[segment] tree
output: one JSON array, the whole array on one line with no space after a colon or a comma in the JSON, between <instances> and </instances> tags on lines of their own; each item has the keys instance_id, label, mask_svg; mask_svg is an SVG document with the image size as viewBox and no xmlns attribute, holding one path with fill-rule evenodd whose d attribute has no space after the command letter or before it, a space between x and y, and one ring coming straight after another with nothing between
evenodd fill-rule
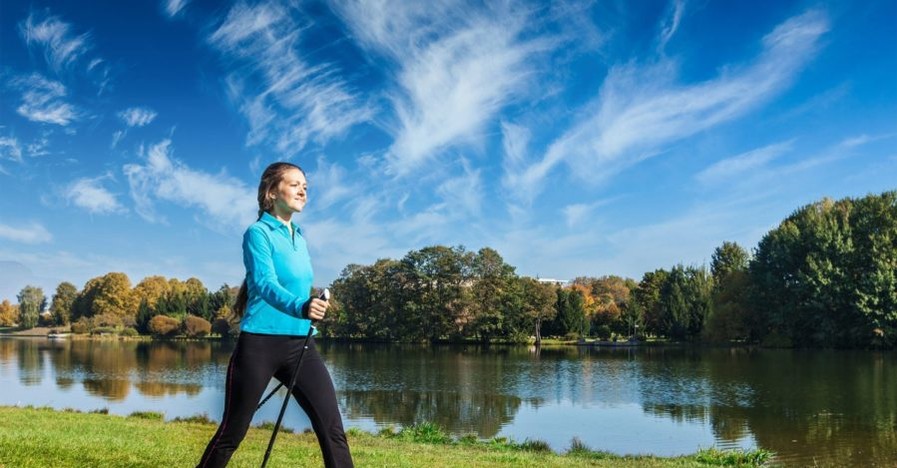
<instances>
[{"instance_id":1,"label":"tree","mask_svg":"<svg viewBox=\"0 0 897 468\"><path fill-rule=\"evenodd\" d=\"M533 331L535 339L536 346L541 345L541 330L543 322L554 318L557 312L555 308L556 295L552 285L540 283L538 280L531 278L521 278L519 281L522 288L522 315Z\"/></svg>"},{"instance_id":2,"label":"tree","mask_svg":"<svg viewBox=\"0 0 897 468\"><path fill-rule=\"evenodd\" d=\"M29 285L23 288L17 296L19 307L21 322L21 327L28 329L35 327L38 322L40 314L47 306L47 299L41 288Z\"/></svg>"},{"instance_id":3,"label":"tree","mask_svg":"<svg viewBox=\"0 0 897 468\"><path fill-rule=\"evenodd\" d=\"M735 242L726 241L720 246L715 249L711 258L711 270L714 281L718 283L728 274L735 271L746 271L748 266L749 258L748 252Z\"/></svg>"},{"instance_id":4,"label":"tree","mask_svg":"<svg viewBox=\"0 0 897 468\"><path fill-rule=\"evenodd\" d=\"M891 347L897 345L897 219L897 192L893 191L856 200L849 198L836 201L828 199L801 207L761 239L750 267L751 281L755 284L754 309L765 312L757 326L768 339L801 346L845 347L880 346Z\"/></svg>"},{"instance_id":5,"label":"tree","mask_svg":"<svg viewBox=\"0 0 897 468\"><path fill-rule=\"evenodd\" d=\"M509 282L515 278L514 268L506 263L496 250L489 248L484 248L479 250L472 260L472 279L473 283L470 289L472 316L468 328L468 332L486 344L494 337L502 334L504 325L502 309L502 304L509 289Z\"/></svg>"},{"instance_id":6,"label":"tree","mask_svg":"<svg viewBox=\"0 0 897 468\"><path fill-rule=\"evenodd\" d=\"M18 324L20 319L18 306L10 303L9 300L4 299L0 305L0 326L10 327Z\"/></svg>"},{"instance_id":7,"label":"tree","mask_svg":"<svg viewBox=\"0 0 897 468\"><path fill-rule=\"evenodd\" d=\"M661 290L660 300L661 314L661 329L665 335L677 340L695 339L703 328L706 318L710 315L712 308L712 279L706 268L686 267L677 264L670 272Z\"/></svg>"},{"instance_id":8,"label":"tree","mask_svg":"<svg viewBox=\"0 0 897 468\"><path fill-rule=\"evenodd\" d=\"M162 276L148 276L141 280L133 289L134 298L138 303L145 301L147 307L151 310L155 310L158 301L166 295L170 288L168 280Z\"/></svg>"},{"instance_id":9,"label":"tree","mask_svg":"<svg viewBox=\"0 0 897 468\"><path fill-rule=\"evenodd\" d=\"M667 282L670 273L663 269L659 269L652 272L646 272L636 288L633 292L633 300L639 303L639 305L643 312L644 320L644 330L645 334L664 335L667 333L663 319L663 310L661 300L661 291Z\"/></svg>"},{"instance_id":10,"label":"tree","mask_svg":"<svg viewBox=\"0 0 897 468\"><path fill-rule=\"evenodd\" d=\"M67 282L63 282L58 285L51 304L50 309L56 325L69 325L71 318L75 300L78 294L77 288L71 283Z\"/></svg>"}]
</instances>

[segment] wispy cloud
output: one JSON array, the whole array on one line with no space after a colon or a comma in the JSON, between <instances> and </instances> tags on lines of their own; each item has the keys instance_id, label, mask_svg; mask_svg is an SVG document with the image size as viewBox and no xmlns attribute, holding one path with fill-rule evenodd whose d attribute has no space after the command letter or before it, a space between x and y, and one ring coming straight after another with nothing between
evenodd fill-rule
<instances>
[{"instance_id":1,"label":"wispy cloud","mask_svg":"<svg viewBox=\"0 0 897 468\"><path fill-rule=\"evenodd\" d=\"M181 206L199 209L202 220L211 226L230 230L241 229L255 220L257 208L254 190L239 180L224 173L212 174L192 169L185 164L172 157L171 140L166 139L146 149L144 153L146 164L128 164L123 167L123 171L128 178L131 196L135 203L135 208L139 215L150 222L167 222L164 218L157 214L154 206L157 200L172 202Z\"/></svg>"},{"instance_id":2,"label":"wispy cloud","mask_svg":"<svg viewBox=\"0 0 897 468\"><path fill-rule=\"evenodd\" d=\"M395 2L339 2L337 9L362 45L393 60L397 64L396 88L388 94L395 111L397 122L393 131L395 139L386 155L389 171L397 175L407 175L439 155L440 151L453 146L468 144L482 145L485 127L505 105L524 94L535 70L535 56L550 47L549 39L524 39L522 34L528 18L523 7L513 12L511 8L480 9L462 2Z\"/></svg>"},{"instance_id":3,"label":"wispy cloud","mask_svg":"<svg viewBox=\"0 0 897 468\"><path fill-rule=\"evenodd\" d=\"M12 226L4 224L0 224L0 238L6 239L11 241L29 244L49 243L52 239L52 234L42 225L35 222Z\"/></svg>"},{"instance_id":4,"label":"wispy cloud","mask_svg":"<svg viewBox=\"0 0 897 468\"><path fill-rule=\"evenodd\" d=\"M13 137L0 137L0 159L6 159L18 162L22 162L22 152L21 147L17 139Z\"/></svg>"},{"instance_id":5,"label":"wispy cloud","mask_svg":"<svg viewBox=\"0 0 897 468\"><path fill-rule=\"evenodd\" d=\"M125 211L124 207L119 203L116 196L102 185L102 181L108 178L108 175L95 178L83 178L73 182L65 188L64 195L71 203L94 214L111 214Z\"/></svg>"},{"instance_id":6,"label":"wispy cloud","mask_svg":"<svg viewBox=\"0 0 897 468\"><path fill-rule=\"evenodd\" d=\"M679 26L685 7L685 0L674 0L670 3L668 15L661 26L658 48L658 52L663 54L666 46L676 32Z\"/></svg>"},{"instance_id":7,"label":"wispy cloud","mask_svg":"<svg viewBox=\"0 0 897 468\"><path fill-rule=\"evenodd\" d=\"M359 187L355 186L348 180L346 170L338 164L328 162L325 158L321 157L317 161L317 167L315 171L309 174L309 187L311 198L313 201L315 210L323 210L340 201L345 199L358 191Z\"/></svg>"},{"instance_id":8,"label":"wispy cloud","mask_svg":"<svg viewBox=\"0 0 897 468\"><path fill-rule=\"evenodd\" d=\"M208 38L208 42L220 51L224 57L235 64L234 69L227 78L228 93L248 121L250 129L246 144L254 145L264 142L272 144L277 151L288 157L298 153L311 141L324 142L342 135L352 126L370 119L374 113L371 106L339 76L340 71L335 65L327 63L313 64L304 61L299 39L304 27L294 19L299 13L277 2L273 2L251 6L241 2L231 8L225 20Z\"/></svg>"},{"instance_id":9,"label":"wispy cloud","mask_svg":"<svg viewBox=\"0 0 897 468\"><path fill-rule=\"evenodd\" d=\"M17 109L18 113L31 121L56 124L57 125L66 126L79 117L75 107L63 100L67 93L64 85L56 81L49 80L38 74L34 73L14 80L14 84L22 91L22 103Z\"/></svg>"},{"instance_id":10,"label":"wispy cloud","mask_svg":"<svg viewBox=\"0 0 897 468\"><path fill-rule=\"evenodd\" d=\"M750 170L760 168L770 161L791 150L793 142L793 140L765 146L761 148L756 149L719 161L715 163L696 174L695 178L703 184L712 184L717 183Z\"/></svg>"},{"instance_id":11,"label":"wispy cloud","mask_svg":"<svg viewBox=\"0 0 897 468\"><path fill-rule=\"evenodd\" d=\"M164 4L164 8L166 13L170 18L174 18L176 16L186 7L190 0L163 0Z\"/></svg>"},{"instance_id":12,"label":"wispy cloud","mask_svg":"<svg viewBox=\"0 0 897 468\"><path fill-rule=\"evenodd\" d=\"M118 113L119 118L125 122L128 127L142 127L152 122L158 114L150 108L132 107Z\"/></svg>"},{"instance_id":13,"label":"wispy cloud","mask_svg":"<svg viewBox=\"0 0 897 468\"><path fill-rule=\"evenodd\" d=\"M70 24L63 21L57 16L36 17L32 12L25 21L19 24L20 33L29 47L36 46L43 48L45 57L52 70L58 71L72 64L85 54L91 48L89 33L76 35L71 32L72 28Z\"/></svg>"},{"instance_id":14,"label":"wispy cloud","mask_svg":"<svg viewBox=\"0 0 897 468\"><path fill-rule=\"evenodd\" d=\"M584 117L550 144L542 158L523 171L508 175L519 183L514 186L519 198L530 201L539 191L539 183L550 170L563 161L575 168L574 175L589 174L590 182L600 182L644 159L662 152L668 145L724 122L737 118L765 103L791 83L817 50L819 39L828 29L828 21L823 13L814 10L787 20L763 38L763 51L751 65L725 67L718 78L693 85L680 85L671 80L677 70L674 63L664 59L653 65L625 64L612 67L597 98L584 107Z\"/></svg>"}]
</instances>

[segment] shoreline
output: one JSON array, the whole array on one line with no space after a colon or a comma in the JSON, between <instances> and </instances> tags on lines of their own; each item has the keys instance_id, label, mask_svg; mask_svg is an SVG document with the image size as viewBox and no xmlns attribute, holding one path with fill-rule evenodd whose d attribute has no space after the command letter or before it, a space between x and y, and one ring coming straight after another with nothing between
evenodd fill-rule
<instances>
[{"instance_id":1,"label":"shoreline","mask_svg":"<svg viewBox=\"0 0 897 468\"><path fill-rule=\"evenodd\" d=\"M105 414L101 411L88 413L47 408L0 406L0 463L10 466L181 466L190 460L197 460L218 426L203 415L165 422L162 413L145 412L122 416ZM423 423L399 431L389 428L374 434L349 427L347 434L356 464L360 466L468 466L491 467L543 466L548 467L589 466L610 467L761 466L772 457L772 453L762 449L750 451L725 451L706 449L690 455L671 457L643 455L619 455L593 450L574 440L564 453L555 453L543 442L534 439L518 442L504 438L481 440L468 436L453 439L433 424ZM319 466L323 464L314 434L281 432L273 453L272 466ZM271 432L270 422L251 428L232 461L231 466L256 466L262 456Z\"/></svg>"}]
</instances>

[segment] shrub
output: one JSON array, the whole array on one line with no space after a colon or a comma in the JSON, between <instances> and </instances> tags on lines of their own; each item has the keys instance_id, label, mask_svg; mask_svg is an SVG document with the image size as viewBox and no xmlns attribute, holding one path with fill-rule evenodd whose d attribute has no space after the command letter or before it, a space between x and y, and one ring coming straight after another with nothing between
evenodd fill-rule
<instances>
[{"instance_id":1,"label":"shrub","mask_svg":"<svg viewBox=\"0 0 897 468\"><path fill-rule=\"evenodd\" d=\"M203 337L209 335L211 331L211 323L200 317L189 315L184 319L183 326L183 330L186 336L191 337Z\"/></svg>"},{"instance_id":2,"label":"shrub","mask_svg":"<svg viewBox=\"0 0 897 468\"><path fill-rule=\"evenodd\" d=\"M141 411L137 411L131 413L128 417L140 419L153 420L158 420L160 421L164 419L164 415L159 412L147 411L143 412Z\"/></svg>"},{"instance_id":3,"label":"shrub","mask_svg":"<svg viewBox=\"0 0 897 468\"><path fill-rule=\"evenodd\" d=\"M139 334L136 329L132 328L124 328L120 333L121 336L130 337L134 337L139 335Z\"/></svg>"},{"instance_id":4,"label":"shrub","mask_svg":"<svg viewBox=\"0 0 897 468\"><path fill-rule=\"evenodd\" d=\"M83 317L71 324L71 329L72 333L79 334L85 334L90 332L92 325L87 317Z\"/></svg>"},{"instance_id":5,"label":"shrub","mask_svg":"<svg viewBox=\"0 0 897 468\"><path fill-rule=\"evenodd\" d=\"M149 321L149 331L153 334L159 336L172 336L176 334L180 327L180 323L177 319L164 315L156 315Z\"/></svg>"}]
</instances>

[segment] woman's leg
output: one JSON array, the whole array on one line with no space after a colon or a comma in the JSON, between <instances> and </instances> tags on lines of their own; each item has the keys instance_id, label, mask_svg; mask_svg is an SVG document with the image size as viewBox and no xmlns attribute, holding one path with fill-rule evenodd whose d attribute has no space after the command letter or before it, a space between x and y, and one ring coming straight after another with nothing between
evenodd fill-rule
<instances>
[{"instance_id":1,"label":"woman's leg","mask_svg":"<svg viewBox=\"0 0 897 468\"><path fill-rule=\"evenodd\" d=\"M314 339L310 339L308 347L304 354L293 394L296 399L308 416L319 441L326 468L345 468L354 466L344 430L331 377L314 345ZM304 337L298 337L295 352L291 351L289 361L276 372L275 377L285 384L289 384Z\"/></svg>"},{"instance_id":2,"label":"woman's leg","mask_svg":"<svg viewBox=\"0 0 897 468\"><path fill-rule=\"evenodd\" d=\"M231 357L226 379L225 405L221 423L217 431L209 443L198 465L201 468L226 466L229 460L246 434L262 394L274 372L281 363L283 354L278 353L278 337L271 337L242 333Z\"/></svg>"}]
</instances>

